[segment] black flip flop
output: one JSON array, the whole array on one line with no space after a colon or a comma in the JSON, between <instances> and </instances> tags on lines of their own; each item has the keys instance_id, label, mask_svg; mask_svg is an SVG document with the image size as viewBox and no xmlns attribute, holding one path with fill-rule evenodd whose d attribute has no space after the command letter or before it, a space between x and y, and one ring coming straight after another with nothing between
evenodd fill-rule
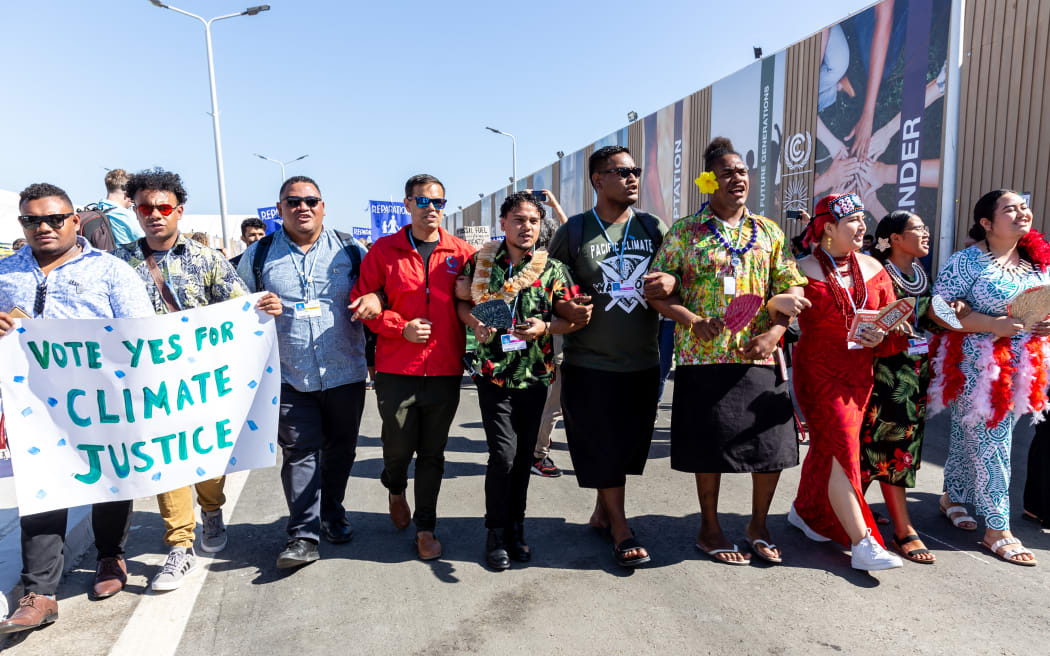
<instances>
[{"instance_id":1,"label":"black flip flop","mask_svg":"<svg viewBox=\"0 0 1050 656\"><path fill-rule=\"evenodd\" d=\"M904 550L903 545L916 541L921 542L920 537L914 533L900 538L894 536L893 540L896 546L896 549L901 556L911 562L930 565L934 564L936 560L927 560L915 558L915 556L933 553L928 549L924 548L907 551Z\"/></svg>"},{"instance_id":2,"label":"black flip flop","mask_svg":"<svg viewBox=\"0 0 1050 656\"><path fill-rule=\"evenodd\" d=\"M615 546L613 552L618 564L624 567L632 568L650 562L651 558L648 554L644 556L638 556L631 558L626 557L626 553L630 551L645 548L635 537L631 537L624 540Z\"/></svg>"}]
</instances>

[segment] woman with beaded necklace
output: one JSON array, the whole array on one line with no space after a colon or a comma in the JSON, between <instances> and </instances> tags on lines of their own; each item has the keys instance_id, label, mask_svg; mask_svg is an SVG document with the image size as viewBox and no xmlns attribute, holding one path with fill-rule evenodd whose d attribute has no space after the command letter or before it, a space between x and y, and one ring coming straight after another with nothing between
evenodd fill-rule
<instances>
[{"instance_id":1,"label":"woman with beaded necklace","mask_svg":"<svg viewBox=\"0 0 1050 656\"><path fill-rule=\"evenodd\" d=\"M856 194L826 196L817 205L806 234L806 245L813 247L813 255L798 262L800 270L809 280L804 293L813 305L799 315L801 336L794 353L794 390L809 427L810 446L803 465L798 491L787 519L813 541L834 541L852 546L851 566L863 570L880 570L903 566L900 558L885 549L874 518L861 490L859 433L873 384L873 360L876 352L889 354L900 347L898 338L883 344L886 334L876 328L858 330L852 342L847 339L858 309L880 309L896 299L889 275L875 258L857 253L862 246L865 229L863 205Z\"/></svg>"},{"instance_id":2,"label":"woman with beaded necklace","mask_svg":"<svg viewBox=\"0 0 1050 656\"><path fill-rule=\"evenodd\" d=\"M911 523L906 506L905 489L915 487L916 472L920 467L926 412L926 395L930 380L929 348L922 329L935 327L927 317L932 299L929 279L919 259L929 254L929 230L918 214L898 209L880 220L876 230L873 254L884 266L898 298L913 297L918 300L912 320L913 334L905 351L876 359L874 365L874 385L861 433L861 474L864 490L873 481L878 481L894 526L894 541L897 551L905 558L916 563L931 564L937 559L923 544Z\"/></svg>"}]
</instances>

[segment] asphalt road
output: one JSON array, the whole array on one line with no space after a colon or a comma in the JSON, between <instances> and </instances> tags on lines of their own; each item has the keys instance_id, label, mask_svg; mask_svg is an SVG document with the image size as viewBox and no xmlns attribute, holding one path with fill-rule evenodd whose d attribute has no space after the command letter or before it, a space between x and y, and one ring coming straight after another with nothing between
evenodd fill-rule
<instances>
[{"instance_id":1,"label":"asphalt road","mask_svg":"<svg viewBox=\"0 0 1050 656\"><path fill-rule=\"evenodd\" d=\"M587 526L594 493L577 488L571 469L560 479L532 477L526 533L534 552L534 562L498 574L484 568L483 478L486 449L473 386L466 384L449 444L437 531L445 549L442 559L426 564L415 559L410 531L396 532L386 513L386 494L378 479L382 468L378 417L370 397L347 499L356 535L348 545L321 544L322 560L292 573L278 572L273 563L285 540L285 508L277 468L232 477L228 485L229 546L177 591L154 595L145 589L164 558L161 522L153 499L138 500L128 547L130 578L126 591L99 603L87 599L93 573L93 554L84 558L59 588L61 618L54 626L8 639L0 648L11 656L207 654L546 654L729 653L1046 654L1047 646L1050 537L1031 524L1016 521L1015 531L1043 563L1027 569L998 561L977 546L979 535L954 529L936 510L948 435L943 415L930 424L918 488L908 494L913 520L939 558L935 566L915 565L871 575L850 569L848 552L837 546L811 543L785 521L801 468L784 472L769 524L786 563L737 567L715 563L693 548L700 515L692 476L669 470L669 405L661 409L646 474L628 482L628 509L640 540L650 549L654 562L633 572L615 565L609 543ZM750 478L739 474L723 479L722 526L741 546L750 506ZM1032 429L1024 427L1015 440L1013 495L1019 513L1025 458ZM560 466L571 467L560 429L553 458ZM876 487L868 494L876 509L885 510Z\"/></svg>"}]
</instances>

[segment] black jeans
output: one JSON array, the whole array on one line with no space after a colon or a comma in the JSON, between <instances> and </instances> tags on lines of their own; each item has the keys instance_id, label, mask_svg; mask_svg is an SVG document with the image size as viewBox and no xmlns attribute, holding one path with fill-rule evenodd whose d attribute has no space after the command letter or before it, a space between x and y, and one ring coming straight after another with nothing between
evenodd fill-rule
<instances>
[{"instance_id":1,"label":"black jeans","mask_svg":"<svg viewBox=\"0 0 1050 656\"><path fill-rule=\"evenodd\" d=\"M413 376L378 372L375 379L377 403L382 422L382 437L384 466L381 481L391 494L403 494L407 487L408 470L414 453L416 457L415 478L415 511L413 517L417 531L433 531L436 524L436 509L444 468L444 454L450 428L459 404L461 376Z\"/></svg>"},{"instance_id":2,"label":"black jeans","mask_svg":"<svg viewBox=\"0 0 1050 656\"><path fill-rule=\"evenodd\" d=\"M319 541L322 520L344 524L346 513L343 503L350 474L356 455L356 447L365 398L365 382L361 381L315 392L300 392L287 384L282 384L278 436L283 454L281 477L289 513L287 532L289 537Z\"/></svg>"},{"instance_id":3,"label":"black jeans","mask_svg":"<svg viewBox=\"0 0 1050 656\"><path fill-rule=\"evenodd\" d=\"M1050 421L1045 421L1037 424L1030 448L1027 461L1027 474L1024 490L1024 509L1040 518L1044 528L1050 527Z\"/></svg>"},{"instance_id":4,"label":"black jeans","mask_svg":"<svg viewBox=\"0 0 1050 656\"><path fill-rule=\"evenodd\" d=\"M486 511L485 526L490 529L501 529L524 520L531 465L548 389L542 385L521 389L509 389L495 385L483 377L476 377L480 410L489 451L485 480Z\"/></svg>"},{"instance_id":5,"label":"black jeans","mask_svg":"<svg viewBox=\"0 0 1050 656\"><path fill-rule=\"evenodd\" d=\"M23 570L21 576L26 594L52 595L56 593L63 568L63 550L67 525L67 509L60 509L51 511L20 517ZM92 509L92 523L98 559L109 557L123 557L131 519L132 500L93 504Z\"/></svg>"}]
</instances>

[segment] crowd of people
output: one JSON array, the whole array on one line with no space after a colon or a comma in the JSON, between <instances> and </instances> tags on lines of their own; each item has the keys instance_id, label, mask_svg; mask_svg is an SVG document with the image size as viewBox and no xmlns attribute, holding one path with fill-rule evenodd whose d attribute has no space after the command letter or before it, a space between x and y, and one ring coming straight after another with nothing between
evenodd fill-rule
<instances>
[{"instance_id":1,"label":"crowd of people","mask_svg":"<svg viewBox=\"0 0 1050 656\"><path fill-rule=\"evenodd\" d=\"M920 261L929 251L929 229L914 212L894 211L881 220L865 255L865 208L857 194L830 195L818 201L801 242L790 245L775 221L749 212L748 169L728 139L715 138L703 153L704 171L698 182L711 199L697 212L671 224L636 208L642 171L624 146L600 147L589 159L589 175L596 198L593 210L567 218L549 190L512 193L498 209L504 238L476 249L442 228L445 186L433 175L413 175L403 188L410 224L368 247L325 225L325 205L319 183L305 175L288 178L279 188L277 206L283 228L269 235L256 219L241 227L247 250L232 260L178 230L188 195L178 174L158 169L106 176L109 207L133 213L110 254L79 236L80 217L61 187L32 183L20 194L20 221L28 244L0 263L0 335L11 333L17 317L53 319L144 316L180 312L261 291L258 309L274 317L281 367L278 435L281 480L288 511L286 544L276 557L276 568L293 569L319 559L318 542L348 542L354 533L344 502L370 383L382 422L383 486L387 489L390 520L399 531L413 525L418 558L439 559L438 504L449 432L460 401L464 369L473 377L489 453L485 477L484 562L495 571L531 560L525 525L530 474L560 475L549 455L551 427L560 412L577 484L597 494L589 525L609 539L616 564L636 568L654 557L631 527L625 505L627 477L643 475L669 361L671 347L677 362L671 414L671 468L694 474L701 517L695 547L718 563L784 562L767 520L782 471L800 464L795 402L805 419L810 444L787 520L811 539L849 545L854 569L877 570L936 561L908 517L904 492L916 484L927 413L950 408L951 432L940 511L960 530L973 531L984 521L983 546L1006 562L1032 567L1036 559L1010 532L1010 444L1017 419L1046 409L1049 322L1011 318L1007 305L1020 291L1049 283L1050 246L1032 227L1032 214L1021 195L1002 189L985 194L973 209L972 245L952 255L933 282ZM0 632L32 629L56 620L66 510L21 517L24 597ZM198 565L192 489L186 486L157 496L169 555L150 585L156 591L175 591ZM102 599L120 592L128 579L123 551L130 525L132 500L92 506L97 564L92 596ZM725 535L717 516L721 477L732 473L751 473L753 505L743 550ZM1050 527L1050 430L1044 422L1032 441L1023 517ZM213 554L227 547L222 476L195 484L203 526L197 549ZM858 314L906 298L916 299L912 316L888 332L870 323L854 326ZM863 492L878 480L893 525L892 551L887 549ZM797 334L790 374L782 343ZM411 501L408 472L416 459ZM467 352L467 330L477 343Z\"/></svg>"}]
</instances>

